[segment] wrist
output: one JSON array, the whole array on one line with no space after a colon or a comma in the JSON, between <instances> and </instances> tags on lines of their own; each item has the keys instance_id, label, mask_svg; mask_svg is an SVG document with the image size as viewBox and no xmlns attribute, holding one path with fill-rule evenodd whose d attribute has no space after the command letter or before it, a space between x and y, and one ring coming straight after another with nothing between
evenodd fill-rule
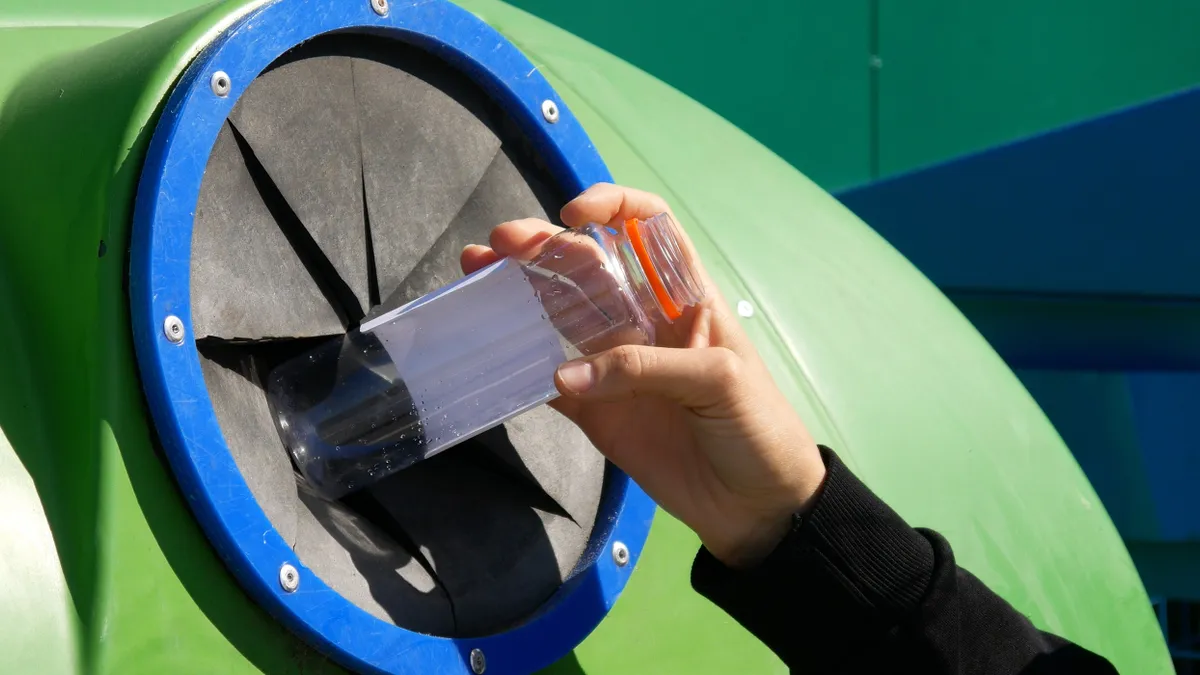
<instances>
[{"instance_id":1,"label":"wrist","mask_svg":"<svg viewBox=\"0 0 1200 675\"><path fill-rule=\"evenodd\" d=\"M726 541L705 546L716 559L730 569L745 569L755 567L774 551L792 529L799 514L786 513L750 526L743 526L742 530Z\"/></svg>"},{"instance_id":2,"label":"wrist","mask_svg":"<svg viewBox=\"0 0 1200 675\"><path fill-rule=\"evenodd\" d=\"M816 459L815 464L797 472L797 479L771 499L766 507L761 505L738 519L714 545L704 544L715 557L729 568L747 568L756 566L776 549L782 540L795 528L799 526L805 514L812 510L819 496L826 474L826 468L817 450L814 454Z\"/></svg>"}]
</instances>

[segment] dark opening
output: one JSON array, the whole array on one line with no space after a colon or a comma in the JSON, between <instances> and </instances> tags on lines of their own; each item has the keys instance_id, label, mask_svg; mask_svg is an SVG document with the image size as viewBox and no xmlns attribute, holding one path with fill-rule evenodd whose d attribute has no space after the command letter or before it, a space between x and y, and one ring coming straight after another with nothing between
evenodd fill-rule
<instances>
[{"instance_id":1,"label":"dark opening","mask_svg":"<svg viewBox=\"0 0 1200 675\"><path fill-rule=\"evenodd\" d=\"M287 54L250 85L220 133L207 166L196 213L191 266L192 312L205 379L227 444L258 503L301 560L327 584L366 611L403 627L439 635L470 636L494 633L525 620L563 583L587 547L604 483L605 462L574 427L547 408L541 408L335 503L322 499L300 482L278 437L263 388L272 367L356 326L366 317L419 296L459 277L458 254L467 243L486 243L491 227L508 219L535 217L554 220L563 199L516 125L471 80L428 53L379 36L340 34L315 39Z\"/></svg>"}]
</instances>

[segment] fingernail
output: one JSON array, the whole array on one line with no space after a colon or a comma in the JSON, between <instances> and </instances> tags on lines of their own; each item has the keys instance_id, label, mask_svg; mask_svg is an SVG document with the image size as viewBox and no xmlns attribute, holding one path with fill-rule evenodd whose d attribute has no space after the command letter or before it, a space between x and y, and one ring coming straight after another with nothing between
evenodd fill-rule
<instances>
[{"instance_id":1,"label":"fingernail","mask_svg":"<svg viewBox=\"0 0 1200 675\"><path fill-rule=\"evenodd\" d=\"M565 388L574 393L583 393L589 390L595 383L595 369L591 363L574 361L561 365L558 370L558 374Z\"/></svg>"}]
</instances>

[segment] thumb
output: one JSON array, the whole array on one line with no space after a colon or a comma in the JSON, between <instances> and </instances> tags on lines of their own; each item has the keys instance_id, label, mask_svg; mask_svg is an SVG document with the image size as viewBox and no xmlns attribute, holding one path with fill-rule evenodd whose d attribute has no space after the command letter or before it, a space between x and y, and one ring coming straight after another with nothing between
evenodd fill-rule
<instances>
[{"instance_id":1,"label":"thumb","mask_svg":"<svg viewBox=\"0 0 1200 675\"><path fill-rule=\"evenodd\" d=\"M660 396L697 411L715 413L720 409L729 407L742 383L743 362L734 352L722 347L680 349L642 346L621 346L591 357L566 363L559 367L555 379L558 390L566 397L579 400L614 401L644 396Z\"/></svg>"}]
</instances>

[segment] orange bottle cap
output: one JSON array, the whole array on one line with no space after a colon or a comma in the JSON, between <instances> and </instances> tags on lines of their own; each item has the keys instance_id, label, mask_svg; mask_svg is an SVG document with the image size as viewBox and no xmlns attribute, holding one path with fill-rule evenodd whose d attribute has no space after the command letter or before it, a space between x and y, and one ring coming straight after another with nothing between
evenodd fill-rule
<instances>
[{"instance_id":1,"label":"orange bottle cap","mask_svg":"<svg viewBox=\"0 0 1200 675\"><path fill-rule=\"evenodd\" d=\"M629 219L624 222L633 250L641 265L651 288L666 317L673 322L682 316L682 310L670 295L663 280L653 264L639 228L639 221L635 219Z\"/></svg>"}]
</instances>

